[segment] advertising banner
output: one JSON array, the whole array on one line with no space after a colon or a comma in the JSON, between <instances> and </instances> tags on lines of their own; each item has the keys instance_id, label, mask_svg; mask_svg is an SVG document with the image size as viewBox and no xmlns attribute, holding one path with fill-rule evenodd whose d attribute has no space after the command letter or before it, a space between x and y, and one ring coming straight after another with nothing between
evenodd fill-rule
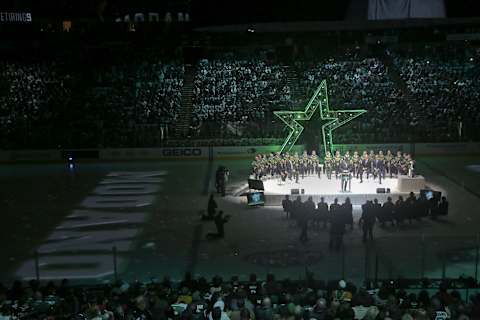
<instances>
[{"instance_id":1,"label":"advertising banner","mask_svg":"<svg viewBox=\"0 0 480 320\"><path fill-rule=\"evenodd\" d=\"M79 159L85 159L109 161L123 160L121 161L135 160L164 159L196 159L200 160L213 159L253 159L256 154L267 154L280 151L281 145L269 145L267 146L230 146L196 147L175 147L153 148L121 148L109 149L47 150L8 150L0 151L0 162L31 162L54 161L63 161L66 159L65 154L70 152L77 153ZM441 155L480 154L480 143L467 143L397 143L375 144L337 144L333 146L333 150L339 150L342 154L348 151L356 151L360 152L372 150L376 152L380 150L386 151L390 150L393 152L400 151L414 154L415 155ZM302 145L297 145L289 153L302 153L306 148ZM95 156L85 156L86 152L95 153ZM323 157L323 151L319 150L319 155ZM307 151L311 154L311 149Z\"/></svg>"},{"instance_id":2,"label":"advertising banner","mask_svg":"<svg viewBox=\"0 0 480 320\"><path fill-rule=\"evenodd\" d=\"M13 151L6 151L8 154L8 158L6 161L18 162L27 161L56 161L61 160L61 151L59 150L15 150ZM0 160L4 161L2 157L0 157Z\"/></svg>"},{"instance_id":3,"label":"advertising banner","mask_svg":"<svg viewBox=\"0 0 480 320\"><path fill-rule=\"evenodd\" d=\"M99 153L99 158L102 160L120 160L149 159L208 159L209 157L208 147L168 147L164 148L160 148L118 149L102 149Z\"/></svg>"}]
</instances>

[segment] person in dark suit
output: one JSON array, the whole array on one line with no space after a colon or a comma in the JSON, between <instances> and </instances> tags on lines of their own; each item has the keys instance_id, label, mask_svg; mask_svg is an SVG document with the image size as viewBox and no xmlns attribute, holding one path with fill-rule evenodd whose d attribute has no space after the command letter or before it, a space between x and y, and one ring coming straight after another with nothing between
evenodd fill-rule
<instances>
[{"instance_id":1,"label":"person in dark suit","mask_svg":"<svg viewBox=\"0 0 480 320\"><path fill-rule=\"evenodd\" d=\"M419 216L419 208L417 200L414 193L410 191L409 197L406 199L405 204L406 209L404 213L405 213L405 218L407 218L408 219L410 224L412 223L412 219L413 219Z\"/></svg>"},{"instance_id":2,"label":"person in dark suit","mask_svg":"<svg viewBox=\"0 0 480 320\"><path fill-rule=\"evenodd\" d=\"M367 242L367 236L372 242L374 238L373 234L373 230L376 219L375 212L373 204L371 200L367 200L365 204L362 205L362 215L360 219L360 223L362 224L363 236L363 243Z\"/></svg>"},{"instance_id":3,"label":"person in dark suit","mask_svg":"<svg viewBox=\"0 0 480 320\"><path fill-rule=\"evenodd\" d=\"M284 200L282 200L282 205L283 209L286 214L286 217L287 219L291 217L290 216L292 208L293 203L292 202L289 198L289 195L286 195Z\"/></svg>"},{"instance_id":4,"label":"person in dark suit","mask_svg":"<svg viewBox=\"0 0 480 320\"><path fill-rule=\"evenodd\" d=\"M332 250L339 251L343 245L343 238L345 231L345 220L341 213L341 207L338 203L338 199L336 197L330 207L330 219L331 223L330 230L330 234L329 249Z\"/></svg>"},{"instance_id":5,"label":"person in dark suit","mask_svg":"<svg viewBox=\"0 0 480 320\"><path fill-rule=\"evenodd\" d=\"M428 209L431 219L435 220L439 214L439 199L434 198L436 197L431 197L428 201Z\"/></svg>"},{"instance_id":6,"label":"person in dark suit","mask_svg":"<svg viewBox=\"0 0 480 320\"><path fill-rule=\"evenodd\" d=\"M383 204L381 212L381 217L378 221L384 226L386 222L390 221L392 226L394 225L394 205L391 197L388 197L386 202Z\"/></svg>"},{"instance_id":7,"label":"person in dark suit","mask_svg":"<svg viewBox=\"0 0 480 320\"><path fill-rule=\"evenodd\" d=\"M213 194L211 194L208 202L207 209L207 215L203 215L202 218L204 220L212 220L214 219L216 210L218 206L217 205Z\"/></svg>"},{"instance_id":8,"label":"person in dark suit","mask_svg":"<svg viewBox=\"0 0 480 320\"><path fill-rule=\"evenodd\" d=\"M377 198L376 197L373 201L373 209L375 217L380 221L380 217L382 214L382 207L380 203L379 203Z\"/></svg>"},{"instance_id":9,"label":"person in dark suit","mask_svg":"<svg viewBox=\"0 0 480 320\"><path fill-rule=\"evenodd\" d=\"M224 238L225 233L224 230L224 224L229 221L229 216L225 216L223 215L223 211L219 211L214 220L216 226L217 232L217 237L220 238Z\"/></svg>"},{"instance_id":10,"label":"person in dark suit","mask_svg":"<svg viewBox=\"0 0 480 320\"><path fill-rule=\"evenodd\" d=\"M324 197L322 197L321 196L320 201L317 205L317 218L316 220L317 224L323 223L324 228L326 228L329 219L328 214L329 216L328 204L324 202Z\"/></svg>"},{"instance_id":11,"label":"person in dark suit","mask_svg":"<svg viewBox=\"0 0 480 320\"><path fill-rule=\"evenodd\" d=\"M291 217L292 219L296 221L297 225L299 225L299 221L303 208L303 204L300 196L297 196L296 200L292 202Z\"/></svg>"},{"instance_id":12,"label":"person in dark suit","mask_svg":"<svg viewBox=\"0 0 480 320\"><path fill-rule=\"evenodd\" d=\"M394 215L397 226L401 224L402 224L406 214L405 211L406 205L405 207L405 202L402 196L399 196L398 200L396 201L394 211Z\"/></svg>"},{"instance_id":13,"label":"person in dark suit","mask_svg":"<svg viewBox=\"0 0 480 320\"><path fill-rule=\"evenodd\" d=\"M308 219L311 219L314 215L316 207L314 202L312 196L309 196L307 200L304 204L305 211L307 214Z\"/></svg>"},{"instance_id":14,"label":"person in dark suit","mask_svg":"<svg viewBox=\"0 0 480 320\"><path fill-rule=\"evenodd\" d=\"M448 214L449 204L445 196L443 196L439 204L439 210L438 210L440 215L447 216Z\"/></svg>"},{"instance_id":15,"label":"person in dark suit","mask_svg":"<svg viewBox=\"0 0 480 320\"><path fill-rule=\"evenodd\" d=\"M346 155L340 162L338 169L339 172L341 176L341 188L342 192L346 192L347 190L348 183L350 176L350 165Z\"/></svg>"},{"instance_id":16,"label":"person in dark suit","mask_svg":"<svg viewBox=\"0 0 480 320\"><path fill-rule=\"evenodd\" d=\"M328 179L330 180L333 167L333 163L334 163L331 155L329 151L327 151L324 160L324 169Z\"/></svg>"},{"instance_id":17,"label":"person in dark suit","mask_svg":"<svg viewBox=\"0 0 480 320\"><path fill-rule=\"evenodd\" d=\"M418 220L422 220L421 219L428 216L430 212L430 205L428 200L425 195L426 194L420 194L420 196L418 200L417 199L417 204L416 217L414 217Z\"/></svg>"},{"instance_id":18,"label":"person in dark suit","mask_svg":"<svg viewBox=\"0 0 480 320\"><path fill-rule=\"evenodd\" d=\"M374 179L376 179L378 175L379 183L380 184L382 184L382 177L384 177L385 171L385 165L384 160L378 154L373 162L373 166L374 172L373 171Z\"/></svg>"},{"instance_id":19,"label":"person in dark suit","mask_svg":"<svg viewBox=\"0 0 480 320\"><path fill-rule=\"evenodd\" d=\"M301 228L300 241L304 242L308 241L308 223L315 211L315 204L313 201L312 197L310 196L307 201L303 204L303 209L299 219L299 223Z\"/></svg>"},{"instance_id":20,"label":"person in dark suit","mask_svg":"<svg viewBox=\"0 0 480 320\"><path fill-rule=\"evenodd\" d=\"M350 229L353 230L354 226L353 225L353 210L350 198L347 197L342 205L342 213L344 217L345 223L345 225L350 225Z\"/></svg>"},{"instance_id":21,"label":"person in dark suit","mask_svg":"<svg viewBox=\"0 0 480 320\"><path fill-rule=\"evenodd\" d=\"M226 184L228 180L229 172L227 168L223 166L219 166L216 172L216 187L217 193L221 193L223 198L225 196L226 192Z\"/></svg>"},{"instance_id":22,"label":"person in dark suit","mask_svg":"<svg viewBox=\"0 0 480 320\"><path fill-rule=\"evenodd\" d=\"M360 183L363 183L363 173L366 173L366 176L368 180L371 168L371 160L366 152L364 152L363 157L360 164Z\"/></svg>"},{"instance_id":23,"label":"person in dark suit","mask_svg":"<svg viewBox=\"0 0 480 320\"><path fill-rule=\"evenodd\" d=\"M340 212L340 204L338 204L338 200L339 199L335 198L333 203L330 205L329 212L329 218L330 222L334 220L333 219L334 216L339 214Z\"/></svg>"},{"instance_id":24,"label":"person in dark suit","mask_svg":"<svg viewBox=\"0 0 480 320\"><path fill-rule=\"evenodd\" d=\"M333 203L330 206L330 210L329 208L330 214L332 216L339 210L340 206L340 204L338 202L338 198L335 198Z\"/></svg>"}]
</instances>

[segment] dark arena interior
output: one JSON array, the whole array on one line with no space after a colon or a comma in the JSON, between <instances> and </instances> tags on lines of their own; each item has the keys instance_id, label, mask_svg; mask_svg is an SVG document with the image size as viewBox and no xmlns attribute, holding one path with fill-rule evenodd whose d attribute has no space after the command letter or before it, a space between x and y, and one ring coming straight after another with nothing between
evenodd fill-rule
<instances>
[{"instance_id":1,"label":"dark arena interior","mask_svg":"<svg viewBox=\"0 0 480 320\"><path fill-rule=\"evenodd\" d=\"M0 319L321 320L376 319L480 319L480 94L480 4L473 0L357 0L280 2L269 0L135 0L2 0L0 8Z\"/></svg>"}]
</instances>

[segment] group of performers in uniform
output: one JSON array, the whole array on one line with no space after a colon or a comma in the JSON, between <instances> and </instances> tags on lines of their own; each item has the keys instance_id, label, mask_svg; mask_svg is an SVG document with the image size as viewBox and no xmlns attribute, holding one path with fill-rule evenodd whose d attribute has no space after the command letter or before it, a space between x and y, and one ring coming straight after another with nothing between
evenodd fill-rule
<instances>
[{"instance_id":1,"label":"group of performers in uniform","mask_svg":"<svg viewBox=\"0 0 480 320\"><path fill-rule=\"evenodd\" d=\"M376 155L372 149L370 152L365 151L360 155L356 150L352 156L348 150L342 157L340 151L336 151L333 156L330 152L326 152L323 162L314 150L310 155L305 150L301 156L297 153L292 154L279 152L268 155L264 155L258 154L252 164L252 172L256 179L261 179L270 177L275 178L280 178L282 182L287 179L294 180L298 183L299 179L308 176L315 175L321 178L322 174L326 175L329 180L334 173L336 179L342 178L347 174L349 178L354 177L363 182L363 177L376 179L378 178L380 184L386 175L392 176L405 175L414 176L414 161L410 154L399 151L395 154L388 150L385 155L381 150Z\"/></svg>"}]
</instances>

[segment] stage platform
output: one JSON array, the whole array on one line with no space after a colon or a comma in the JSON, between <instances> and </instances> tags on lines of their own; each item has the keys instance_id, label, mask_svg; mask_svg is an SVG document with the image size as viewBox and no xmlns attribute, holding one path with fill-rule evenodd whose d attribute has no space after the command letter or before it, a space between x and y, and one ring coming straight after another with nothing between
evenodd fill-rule
<instances>
[{"instance_id":1,"label":"stage platform","mask_svg":"<svg viewBox=\"0 0 480 320\"><path fill-rule=\"evenodd\" d=\"M296 199L297 194L292 195L292 189L298 189L303 202L311 195L315 202L320 202L320 197L324 196L326 202L331 203L336 198L342 203L348 196L353 205L361 205L367 200L372 200L376 198L381 202L385 202L390 195L395 202L399 196L407 197L411 191L418 195L421 189L426 188L425 180L423 176L417 176L413 178L406 176L401 176L398 178L388 178L382 179L381 185L378 180L368 179L364 179L362 183L357 179L351 179L351 192L341 192L341 180L334 177L329 179L323 174L321 178L311 176L300 179L298 184L289 180L280 183L279 179L270 179L264 180L265 196L266 204L271 206L280 205L286 194ZM391 193L377 193L377 188L389 189Z\"/></svg>"}]
</instances>

